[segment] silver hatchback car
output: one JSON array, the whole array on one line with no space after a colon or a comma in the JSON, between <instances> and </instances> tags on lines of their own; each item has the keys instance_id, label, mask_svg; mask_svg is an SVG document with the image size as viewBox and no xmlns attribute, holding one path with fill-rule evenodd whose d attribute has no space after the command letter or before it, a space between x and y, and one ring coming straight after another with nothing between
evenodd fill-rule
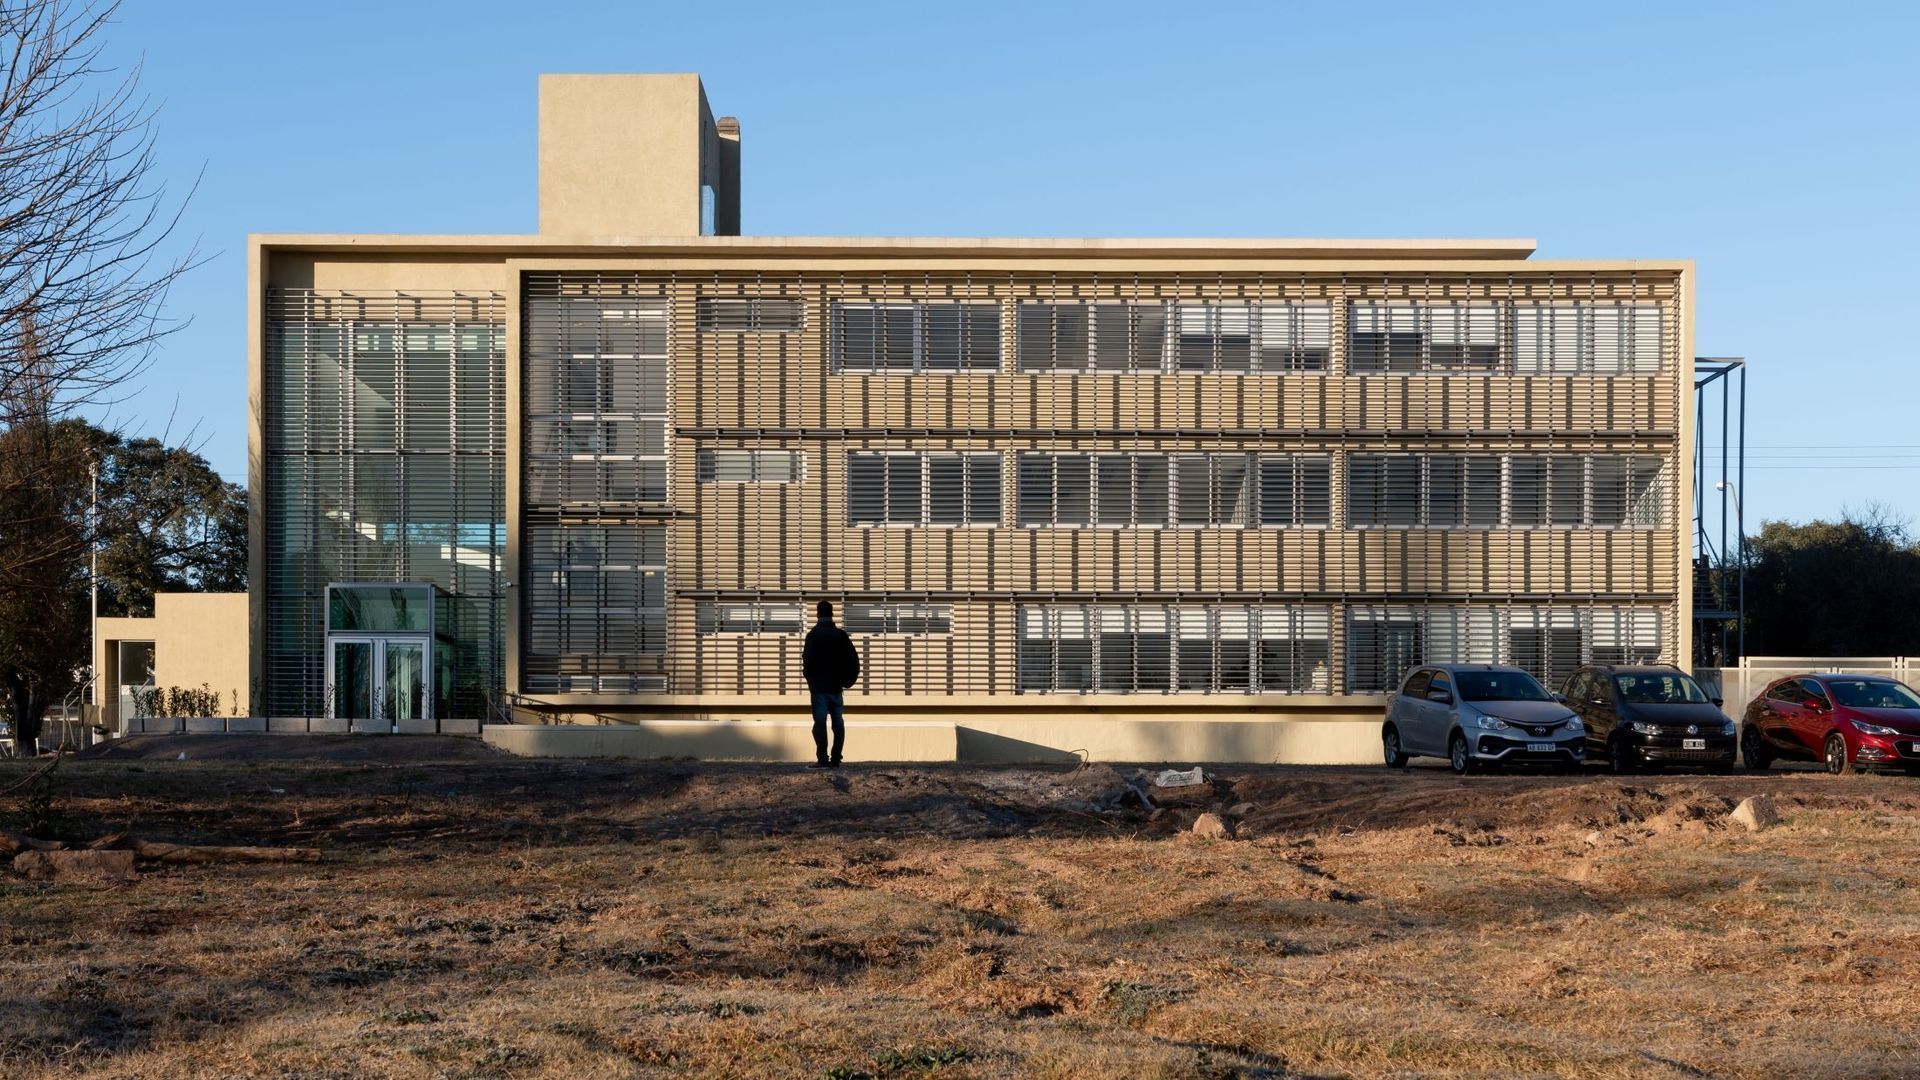
<instances>
[{"instance_id":1,"label":"silver hatchback car","mask_svg":"<svg viewBox=\"0 0 1920 1080\"><path fill-rule=\"evenodd\" d=\"M1457 775L1480 768L1508 764L1548 765L1567 771L1577 770L1584 761L1585 731L1581 720L1558 696L1546 690L1526 671L1513 667L1467 664L1432 664L1415 668L1388 702L1382 731L1385 765L1402 768L1412 756L1446 757Z\"/></svg>"}]
</instances>

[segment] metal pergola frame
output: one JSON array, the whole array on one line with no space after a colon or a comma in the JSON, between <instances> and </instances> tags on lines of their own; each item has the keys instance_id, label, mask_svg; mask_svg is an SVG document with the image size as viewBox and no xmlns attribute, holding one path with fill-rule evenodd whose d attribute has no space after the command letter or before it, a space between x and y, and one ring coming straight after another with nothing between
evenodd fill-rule
<instances>
[{"instance_id":1,"label":"metal pergola frame","mask_svg":"<svg viewBox=\"0 0 1920 1080\"><path fill-rule=\"evenodd\" d=\"M1744 655L1745 572L1749 557L1743 510L1745 492L1746 360L1738 357L1695 357L1694 362L1695 427L1694 432L1694 636L1696 657L1723 666ZM1706 442L1709 421L1717 417L1719 426L1717 469ZM1708 491L1718 491L1717 539L1706 509ZM1736 535L1730 550L1727 532L1730 519ZM1712 653L1705 652L1708 641L1718 646ZM1732 502L1732 517L1728 513L1729 494ZM1718 386L1717 402L1711 388Z\"/></svg>"}]
</instances>

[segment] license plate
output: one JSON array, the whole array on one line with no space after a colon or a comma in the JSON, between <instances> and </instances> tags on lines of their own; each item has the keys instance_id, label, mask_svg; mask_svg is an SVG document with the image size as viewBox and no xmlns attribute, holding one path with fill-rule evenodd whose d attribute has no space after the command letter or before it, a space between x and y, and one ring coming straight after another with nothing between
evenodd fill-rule
<instances>
[{"instance_id":1,"label":"license plate","mask_svg":"<svg viewBox=\"0 0 1920 1080\"><path fill-rule=\"evenodd\" d=\"M1549 753L1556 749L1555 745L1551 743L1528 743L1528 751L1534 753Z\"/></svg>"},{"instance_id":2,"label":"license plate","mask_svg":"<svg viewBox=\"0 0 1920 1080\"><path fill-rule=\"evenodd\" d=\"M1688 750L1702 750L1706 749L1706 739L1683 739L1683 749Z\"/></svg>"}]
</instances>

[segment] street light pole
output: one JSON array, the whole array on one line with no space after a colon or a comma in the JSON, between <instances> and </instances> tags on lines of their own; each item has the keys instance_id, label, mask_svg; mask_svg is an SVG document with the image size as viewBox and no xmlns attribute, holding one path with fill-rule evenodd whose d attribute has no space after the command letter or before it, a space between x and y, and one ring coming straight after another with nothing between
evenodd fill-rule
<instances>
[{"instance_id":1,"label":"street light pole","mask_svg":"<svg viewBox=\"0 0 1920 1080\"><path fill-rule=\"evenodd\" d=\"M100 665L98 627L98 562L100 533L98 499L99 457L96 451L89 463L90 491L90 608L89 683L96 718L102 709L101 688L98 680Z\"/></svg>"}]
</instances>

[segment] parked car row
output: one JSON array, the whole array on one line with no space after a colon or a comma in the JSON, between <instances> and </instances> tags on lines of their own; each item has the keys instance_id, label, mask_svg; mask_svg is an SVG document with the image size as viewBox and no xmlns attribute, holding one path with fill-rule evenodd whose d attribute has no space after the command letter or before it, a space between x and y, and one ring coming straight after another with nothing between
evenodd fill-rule
<instances>
[{"instance_id":1,"label":"parked car row","mask_svg":"<svg viewBox=\"0 0 1920 1080\"><path fill-rule=\"evenodd\" d=\"M1671 665L1588 665L1575 670L1558 693L1548 691L1529 673L1517 667L1476 664L1430 664L1412 669L1388 702L1381 732L1385 764L1398 769L1419 756L1444 757L1457 775L1509 765L1534 765L1571 773L1594 761L1622 774L1673 766L1693 766L1717 773L1731 772L1738 758L1750 769L1767 769L1778 759L1822 762L1829 773L1844 774L1863 768L1896 768L1920 776L1920 694L1894 679L1867 675L1803 674L1776 680L1747 708L1743 724L1736 724L1689 674Z\"/></svg>"}]
</instances>

